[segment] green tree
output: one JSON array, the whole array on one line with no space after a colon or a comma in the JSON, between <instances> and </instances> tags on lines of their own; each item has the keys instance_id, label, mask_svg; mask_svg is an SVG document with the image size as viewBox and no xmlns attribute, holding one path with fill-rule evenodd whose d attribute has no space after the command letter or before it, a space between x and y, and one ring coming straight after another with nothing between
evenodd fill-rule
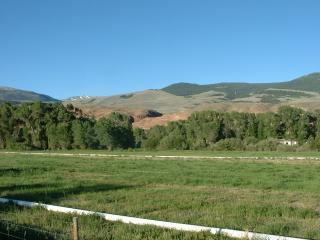
<instances>
[{"instance_id":1,"label":"green tree","mask_svg":"<svg viewBox=\"0 0 320 240\"><path fill-rule=\"evenodd\" d=\"M7 103L0 105L0 148L2 148L3 149L8 147L8 142L10 142L11 137L13 129L13 107L11 104Z\"/></svg>"},{"instance_id":2,"label":"green tree","mask_svg":"<svg viewBox=\"0 0 320 240\"><path fill-rule=\"evenodd\" d=\"M106 118L102 118L98 120L96 127L96 131L101 147L110 149L118 148L128 148L134 146L134 139L132 127L132 120L129 116L118 113L112 113Z\"/></svg>"},{"instance_id":3,"label":"green tree","mask_svg":"<svg viewBox=\"0 0 320 240\"><path fill-rule=\"evenodd\" d=\"M145 130L141 128L134 128L133 131L135 146L135 148L141 148L143 143L147 138Z\"/></svg>"}]
</instances>

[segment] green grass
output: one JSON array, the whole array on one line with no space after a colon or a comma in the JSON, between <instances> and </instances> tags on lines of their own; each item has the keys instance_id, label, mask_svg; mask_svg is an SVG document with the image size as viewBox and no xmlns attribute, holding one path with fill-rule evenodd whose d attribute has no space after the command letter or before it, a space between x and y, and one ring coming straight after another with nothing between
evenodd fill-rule
<instances>
[{"instance_id":1,"label":"green grass","mask_svg":"<svg viewBox=\"0 0 320 240\"><path fill-rule=\"evenodd\" d=\"M145 218L175 222L227 228L315 239L320 239L320 210L319 206L320 190L320 161L245 159L209 160L147 159L75 157L8 155L0 154L0 195L4 197L42 202L64 206ZM98 229L105 229L116 239L207 239L208 234L183 233L155 228L106 222L93 218L84 218L85 228L83 234L87 237ZM220 156L226 153L168 151L170 152L134 152L135 154L172 155L187 155ZM316 153L263 153L270 156L317 156ZM226 156L262 156L262 153L227 152ZM21 214L26 215L31 211L44 211L40 210L20 209ZM25 219L24 224L32 224L31 220ZM40 227L52 228L51 224ZM59 228L59 224L52 226ZM101 237L95 239L109 239Z\"/></svg>"}]
</instances>

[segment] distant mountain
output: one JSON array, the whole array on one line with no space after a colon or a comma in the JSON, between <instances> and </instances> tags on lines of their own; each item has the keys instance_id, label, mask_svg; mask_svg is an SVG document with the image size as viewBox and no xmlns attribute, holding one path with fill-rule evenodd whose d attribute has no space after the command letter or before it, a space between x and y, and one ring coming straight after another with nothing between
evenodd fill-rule
<instances>
[{"instance_id":1,"label":"distant mountain","mask_svg":"<svg viewBox=\"0 0 320 240\"><path fill-rule=\"evenodd\" d=\"M257 112L276 111L280 105L289 105L302 108L306 110L315 110L320 109L320 73L313 73L290 81L275 83L223 83L202 85L186 83L179 83L171 85L159 90L148 90L112 96L94 96L90 97L86 96L70 98L64 101L65 104L70 103L82 109L85 113L100 117L104 116L113 111L117 111L129 114L135 117L135 115L141 116L141 112L153 110L163 114L161 117L146 118L143 122L139 119L141 126L138 122L134 123L141 127L147 126L149 127L153 124L164 124L168 121L182 119L188 116L192 112L200 110L235 111Z\"/></svg>"},{"instance_id":2,"label":"distant mountain","mask_svg":"<svg viewBox=\"0 0 320 240\"><path fill-rule=\"evenodd\" d=\"M0 102L9 102L14 103L29 102L36 101L51 102L55 102L60 101L47 95L36 93L31 91L27 91L13 88L5 87L0 87Z\"/></svg>"}]
</instances>

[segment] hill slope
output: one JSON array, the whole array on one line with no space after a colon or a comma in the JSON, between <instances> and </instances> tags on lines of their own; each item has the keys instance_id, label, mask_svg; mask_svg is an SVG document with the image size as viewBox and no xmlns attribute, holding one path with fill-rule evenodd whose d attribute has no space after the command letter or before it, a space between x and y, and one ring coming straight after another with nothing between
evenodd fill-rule
<instances>
[{"instance_id":1,"label":"hill slope","mask_svg":"<svg viewBox=\"0 0 320 240\"><path fill-rule=\"evenodd\" d=\"M178 119L185 119L191 112L200 110L237 111L257 112L276 111L281 105L289 105L311 110L320 109L320 73L313 73L290 81L277 83L224 83L203 85L184 83L173 84L160 90L149 90L124 94L115 96L77 97L71 98L65 101L65 104L71 103L80 108L86 113L100 117L104 116L113 111L117 111L131 115L137 120L135 124L140 127L148 127L158 124L165 124L166 122ZM157 117L151 117L146 115L144 121L141 112L147 112L150 110L155 110L165 115Z\"/></svg>"},{"instance_id":2,"label":"hill slope","mask_svg":"<svg viewBox=\"0 0 320 240\"><path fill-rule=\"evenodd\" d=\"M320 93L320 73L313 73L287 82L273 83L223 83L202 85L186 83L181 83L173 84L162 89L163 91L179 96L190 96L210 91L215 91L220 92L224 94L226 99L231 100L233 99L247 97L251 95L258 94L270 94L270 91L273 91L271 95L275 95L274 91L277 90L278 92L276 97L291 95L297 98L297 90L300 96L308 96L308 93L303 93L303 91Z\"/></svg>"},{"instance_id":3,"label":"hill slope","mask_svg":"<svg viewBox=\"0 0 320 240\"><path fill-rule=\"evenodd\" d=\"M37 93L30 91L28 91L17 89L5 87L0 87L0 102L10 102L15 103L28 102L35 101L52 102L56 102L60 100L58 100L46 95Z\"/></svg>"}]
</instances>

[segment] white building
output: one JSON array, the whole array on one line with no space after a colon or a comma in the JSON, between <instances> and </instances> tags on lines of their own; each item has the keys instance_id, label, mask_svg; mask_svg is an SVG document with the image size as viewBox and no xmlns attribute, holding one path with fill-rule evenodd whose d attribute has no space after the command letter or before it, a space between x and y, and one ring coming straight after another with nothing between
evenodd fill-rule
<instances>
[{"instance_id":1,"label":"white building","mask_svg":"<svg viewBox=\"0 0 320 240\"><path fill-rule=\"evenodd\" d=\"M280 139L279 142L280 143L284 145L293 146L298 144L299 143L295 140Z\"/></svg>"}]
</instances>

